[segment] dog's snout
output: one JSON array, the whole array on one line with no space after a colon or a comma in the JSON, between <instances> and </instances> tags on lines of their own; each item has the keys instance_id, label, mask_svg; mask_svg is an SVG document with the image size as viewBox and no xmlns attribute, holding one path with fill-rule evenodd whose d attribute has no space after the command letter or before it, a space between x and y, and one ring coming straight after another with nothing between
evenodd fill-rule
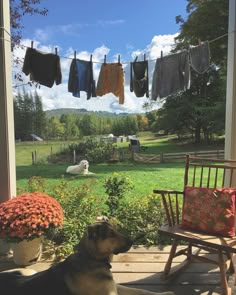
<instances>
[{"instance_id":1,"label":"dog's snout","mask_svg":"<svg viewBox=\"0 0 236 295\"><path fill-rule=\"evenodd\" d=\"M117 254L126 252L131 248L133 244L133 240L129 239L131 238L125 237L124 236L122 245L113 252L113 254L117 255Z\"/></svg>"},{"instance_id":2,"label":"dog's snout","mask_svg":"<svg viewBox=\"0 0 236 295\"><path fill-rule=\"evenodd\" d=\"M130 248L128 250L131 248L134 242L132 239L128 238L127 241L127 246Z\"/></svg>"}]
</instances>

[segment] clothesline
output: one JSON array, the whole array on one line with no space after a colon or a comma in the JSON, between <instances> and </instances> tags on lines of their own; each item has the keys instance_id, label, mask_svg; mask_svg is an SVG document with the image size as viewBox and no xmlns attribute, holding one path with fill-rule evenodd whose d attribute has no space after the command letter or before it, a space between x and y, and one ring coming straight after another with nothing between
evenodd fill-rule
<instances>
[{"instance_id":1,"label":"clothesline","mask_svg":"<svg viewBox=\"0 0 236 295\"><path fill-rule=\"evenodd\" d=\"M235 33L235 30L217 37L216 38L209 41L207 42L212 43L219 40L220 39L225 37L232 33ZM0 38L0 40L4 40L12 43L16 45L17 46L21 47L28 48L29 46L24 45L16 43L16 42L11 41L4 38ZM62 56L59 55L60 58L69 59L71 60L75 58L76 54L76 51L74 51L74 57ZM127 61L123 62L119 62L122 64L129 64L132 62L130 61ZM93 63L102 64L105 62L96 61L92 61ZM156 57L155 59L147 59L147 61L153 62L151 61L156 61ZM2 29L4 30L10 35L8 31L3 27L0 27L0 29ZM31 41L31 46L33 45L33 41ZM57 51L57 48L54 49ZM103 57L106 58L106 55ZM118 58L119 60L119 55Z\"/></svg>"},{"instance_id":2,"label":"clothesline","mask_svg":"<svg viewBox=\"0 0 236 295\"><path fill-rule=\"evenodd\" d=\"M197 46L192 46L188 45L188 49L190 51L194 50L198 48L202 48L206 46L210 46L208 44L216 41L234 32L229 32L231 33L226 33L214 39L209 41L201 42L201 40L199 40L199 45ZM77 62L88 63L88 61L84 61L81 59L76 59L76 51L74 51L74 58L62 56L58 55L58 52L56 47L55 50L55 54L51 54L52 57L53 55L60 64L60 58L63 58L72 60L72 63L77 60ZM26 55L29 49L32 52L34 52L38 54L46 54L46 53L39 50L33 48L33 41L31 41L31 46L27 46L15 43L17 46L27 48ZM144 63L145 63L143 71L147 72L148 74L148 67L147 62L150 61L154 61L163 60L157 58L149 60L146 59L146 55L144 53ZM111 66L113 65L111 64L123 66L121 65L125 63L133 65L133 68L137 58L132 62L125 62L121 63L120 60L120 55L118 55L118 63L107 63ZM102 64L102 66L101 71L103 67L103 66L106 62L106 55L104 55L104 62L100 62L92 61L92 55L90 55L90 63L97 63ZM50 86L46 84L41 83L39 84L45 85L51 88L54 82L54 80L50 81ZM183 53L185 55L184 59L187 58L187 54L187 50L183 50L181 54ZM168 59L173 57L175 60L175 55L171 55L165 57L169 58ZM27 84L22 84L20 85L16 85L13 87L20 87L18 86L29 85ZM156 75L156 81L158 77L158 74L155 74L156 70L154 72L155 76ZM144 76L143 78L148 80L148 76ZM161 57L163 57L163 54L161 50ZM27 76L27 71L23 71ZM186 88L188 87L187 84L183 87ZM62 82L58 82L57 85L61 83ZM166 78L171 74L169 73ZM208 52L208 58L209 56L209 50ZM192 66L194 69L193 65ZM195 69L197 72L196 68ZM122 73L121 76L123 75ZM60 79L61 81L61 76ZM190 84L190 79L189 82ZM74 91L69 91L72 92Z\"/></svg>"}]
</instances>

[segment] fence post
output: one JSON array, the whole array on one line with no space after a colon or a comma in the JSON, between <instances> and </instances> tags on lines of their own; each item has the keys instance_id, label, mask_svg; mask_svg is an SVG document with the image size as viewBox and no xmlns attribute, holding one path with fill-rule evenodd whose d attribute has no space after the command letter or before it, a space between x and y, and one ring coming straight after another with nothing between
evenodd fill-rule
<instances>
[{"instance_id":1,"label":"fence post","mask_svg":"<svg viewBox=\"0 0 236 295\"><path fill-rule=\"evenodd\" d=\"M38 152L34 151L34 154L35 164L37 160L37 153Z\"/></svg>"},{"instance_id":2,"label":"fence post","mask_svg":"<svg viewBox=\"0 0 236 295\"><path fill-rule=\"evenodd\" d=\"M164 154L162 153L160 153L160 163L163 163L164 161Z\"/></svg>"},{"instance_id":3,"label":"fence post","mask_svg":"<svg viewBox=\"0 0 236 295\"><path fill-rule=\"evenodd\" d=\"M34 152L32 152L32 164L33 166L35 162L34 157Z\"/></svg>"},{"instance_id":4,"label":"fence post","mask_svg":"<svg viewBox=\"0 0 236 295\"><path fill-rule=\"evenodd\" d=\"M73 163L76 164L76 150L74 148L73 153Z\"/></svg>"}]
</instances>

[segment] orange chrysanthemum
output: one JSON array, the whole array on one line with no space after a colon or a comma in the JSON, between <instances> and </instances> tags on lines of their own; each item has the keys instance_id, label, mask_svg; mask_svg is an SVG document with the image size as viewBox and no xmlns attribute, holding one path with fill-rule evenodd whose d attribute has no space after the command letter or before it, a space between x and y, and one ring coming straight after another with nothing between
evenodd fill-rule
<instances>
[{"instance_id":1,"label":"orange chrysanthemum","mask_svg":"<svg viewBox=\"0 0 236 295\"><path fill-rule=\"evenodd\" d=\"M58 202L55 199L44 193L35 192L33 193L24 193L19 195L12 199L0 204L0 237L12 242L14 240L19 241L25 239L30 239L46 234L53 229L60 229L62 225L63 219L63 213L62 208Z\"/></svg>"}]
</instances>

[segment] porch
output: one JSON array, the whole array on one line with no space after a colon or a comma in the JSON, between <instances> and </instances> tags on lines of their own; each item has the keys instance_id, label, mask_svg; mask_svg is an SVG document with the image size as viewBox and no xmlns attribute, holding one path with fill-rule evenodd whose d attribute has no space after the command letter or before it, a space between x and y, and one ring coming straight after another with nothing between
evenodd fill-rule
<instances>
[{"instance_id":1,"label":"porch","mask_svg":"<svg viewBox=\"0 0 236 295\"><path fill-rule=\"evenodd\" d=\"M160 276L163 269L171 247L167 246L162 249L155 247L146 248L142 247L132 248L129 252L115 256L112 263L112 271L116 282L120 284L124 284L127 286L139 288L157 292L174 291L176 295L189 294L187 295L198 294L220 294L220 278L219 271L215 265L202 262L193 262L191 266L189 267L180 275L176 279L166 283L160 280ZM10 258L0 257L0 271L14 268L16 267L13 262L11 256ZM40 262L28 267L39 271L46 269L52 264L52 261L41 260ZM182 259L181 256L174 261L176 268L181 263ZM235 287L231 294L236 294ZM203 252L202 255L206 255Z\"/></svg>"}]
</instances>

